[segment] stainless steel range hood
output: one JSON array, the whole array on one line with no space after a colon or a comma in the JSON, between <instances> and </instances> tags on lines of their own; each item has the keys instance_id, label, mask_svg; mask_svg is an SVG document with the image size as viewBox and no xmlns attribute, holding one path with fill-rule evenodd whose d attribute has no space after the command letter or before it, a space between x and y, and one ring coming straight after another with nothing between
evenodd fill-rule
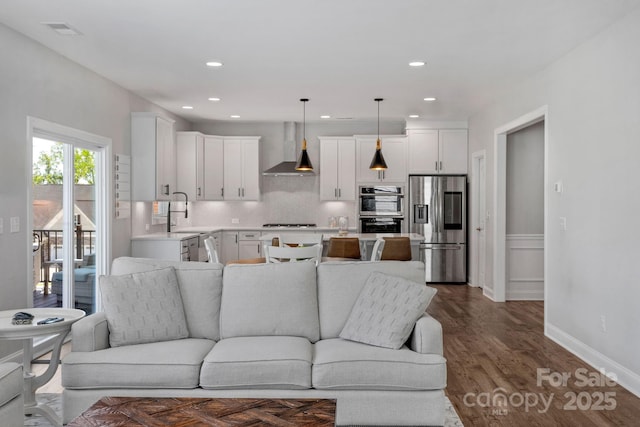
<instances>
[{"instance_id":1,"label":"stainless steel range hood","mask_svg":"<svg viewBox=\"0 0 640 427\"><path fill-rule=\"evenodd\" d=\"M316 174L312 171L299 171L295 169L296 163L296 141L295 143L296 126L295 122L284 122L284 130L285 138L283 146L283 151L284 161L281 162L266 170L261 174L264 176L313 176Z\"/></svg>"}]
</instances>

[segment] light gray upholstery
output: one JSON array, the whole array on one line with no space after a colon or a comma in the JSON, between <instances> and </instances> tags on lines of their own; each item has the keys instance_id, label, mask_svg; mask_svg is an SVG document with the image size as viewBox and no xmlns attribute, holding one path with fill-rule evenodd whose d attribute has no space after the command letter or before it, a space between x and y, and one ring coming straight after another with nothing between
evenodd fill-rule
<instances>
[{"instance_id":1,"label":"light gray upholstery","mask_svg":"<svg viewBox=\"0 0 640 427\"><path fill-rule=\"evenodd\" d=\"M204 388L225 388L302 389L311 388L311 375L312 345L306 338L281 336L268 336L266 337L240 337L224 339L216 344L204 361L201 372L200 386Z\"/></svg>"},{"instance_id":2,"label":"light gray upholstery","mask_svg":"<svg viewBox=\"0 0 640 427\"><path fill-rule=\"evenodd\" d=\"M0 365L0 424L8 426L19 426L23 425L24 419L23 384L23 379L22 366L16 363L5 363Z\"/></svg>"},{"instance_id":3,"label":"light gray upholstery","mask_svg":"<svg viewBox=\"0 0 640 427\"><path fill-rule=\"evenodd\" d=\"M110 387L131 388L198 388L201 363L214 345L214 341L203 339L186 339L124 346L89 352L79 352L73 351L64 358L62 368L62 385L67 388L81 389L86 388L106 388Z\"/></svg>"},{"instance_id":4,"label":"light gray upholstery","mask_svg":"<svg viewBox=\"0 0 640 427\"><path fill-rule=\"evenodd\" d=\"M111 275L119 275L150 271L171 266L175 269L178 280L190 337L211 339L216 341L220 339L219 326L219 311L222 288L222 276L223 268L222 264L209 263L168 261L142 258L120 257L113 261Z\"/></svg>"},{"instance_id":5,"label":"light gray upholstery","mask_svg":"<svg viewBox=\"0 0 640 427\"><path fill-rule=\"evenodd\" d=\"M387 348L398 349L407 341L413 329L417 319L421 317L433 297L437 291L425 285L410 281L400 277L387 275L379 272L373 272L369 277L354 305L345 325L340 334L341 338Z\"/></svg>"},{"instance_id":6,"label":"light gray upholstery","mask_svg":"<svg viewBox=\"0 0 640 427\"><path fill-rule=\"evenodd\" d=\"M215 334L220 340L193 338L118 347L109 347L109 331L104 313L96 313L80 320L72 326L73 350L63 360L62 374L63 392L63 421L67 423L104 396L280 398L337 399L336 425L416 425L441 426L444 421L444 390L446 379L446 363L442 355L442 330L439 322L426 314L416 322L406 347L396 350L376 347L337 338L365 282L374 270L423 283L423 264L418 262L365 262L322 264L316 268L312 263L290 263L271 265L232 265L224 268L224 285L221 265L192 262L174 262L120 257L113 264L112 274L127 274L173 266L177 275L190 333ZM318 342L321 333L326 336Z\"/></svg>"},{"instance_id":7,"label":"light gray upholstery","mask_svg":"<svg viewBox=\"0 0 640 427\"><path fill-rule=\"evenodd\" d=\"M446 385L446 361L442 356L431 354L419 354L405 347L398 350L377 347L355 342L339 339L320 340L314 346L314 357L312 371L312 379L313 387L317 389L407 390L434 390L443 389Z\"/></svg>"},{"instance_id":8,"label":"light gray upholstery","mask_svg":"<svg viewBox=\"0 0 640 427\"><path fill-rule=\"evenodd\" d=\"M424 263L417 261L394 261L376 262L361 261L357 262L321 263L317 269L318 300L320 323L320 339L337 338L342 330L354 304L371 273L377 271L405 278L420 283L424 283Z\"/></svg>"},{"instance_id":9,"label":"light gray upholstery","mask_svg":"<svg viewBox=\"0 0 640 427\"><path fill-rule=\"evenodd\" d=\"M236 264L225 267L223 281L222 305L220 315L221 338L228 338L242 336L293 336L304 337L313 342L317 341L319 336L317 294L314 263L308 262L293 263Z\"/></svg>"},{"instance_id":10,"label":"light gray upholstery","mask_svg":"<svg viewBox=\"0 0 640 427\"><path fill-rule=\"evenodd\" d=\"M119 276L100 276L100 288L110 334L109 339L111 347L179 339L185 338L189 335L177 278L173 266L161 269Z\"/></svg>"}]
</instances>

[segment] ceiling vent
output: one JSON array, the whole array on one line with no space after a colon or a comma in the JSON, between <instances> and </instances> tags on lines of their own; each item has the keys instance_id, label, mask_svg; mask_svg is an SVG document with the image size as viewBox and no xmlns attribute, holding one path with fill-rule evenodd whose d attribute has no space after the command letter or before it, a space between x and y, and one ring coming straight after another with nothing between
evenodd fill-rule
<instances>
[{"instance_id":1,"label":"ceiling vent","mask_svg":"<svg viewBox=\"0 0 640 427\"><path fill-rule=\"evenodd\" d=\"M56 32L61 35L81 35L81 33L63 22L42 22L42 24L47 26Z\"/></svg>"}]
</instances>

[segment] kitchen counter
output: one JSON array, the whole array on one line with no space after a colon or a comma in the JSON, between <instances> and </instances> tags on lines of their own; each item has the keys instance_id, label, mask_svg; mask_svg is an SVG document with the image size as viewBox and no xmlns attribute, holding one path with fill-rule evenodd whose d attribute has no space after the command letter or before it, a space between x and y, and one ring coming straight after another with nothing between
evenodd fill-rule
<instances>
[{"instance_id":1,"label":"kitchen counter","mask_svg":"<svg viewBox=\"0 0 640 427\"><path fill-rule=\"evenodd\" d=\"M318 226L320 227L275 227L253 226L191 226L189 227L174 227L173 233L183 233L187 232L198 233L210 233L222 231L251 231L272 232L276 233L282 231L305 233L312 233L316 232L329 233L329 232L338 233L336 228ZM349 228L350 232L353 232L357 231L355 227Z\"/></svg>"},{"instance_id":2,"label":"kitchen counter","mask_svg":"<svg viewBox=\"0 0 640 427\"><path fill-rule=\"evenodd\" d=\"M332 237L346 237L357 238L364 241L374 241L381 238L386 237L409 237L412 244L417 244L424 240L424 236L414 233L351 233L351 232L346 235L340 236L334 229L332 233L327 233L323 235L323 240L328 241Z\"/></svg>"},{"instance_id":3,"label":"kitchen counter","mask_svg":"<svg viewBox=\"0 0 640 427\"><path fill-rule=\"evenodd\" d=\"M131 239L133 241L142 241L156 240L163 241L179 241L187 239L194 237L199 237L199 232L173 232L169 233L165 232L159 232L157 233L153 233L141 235L132 236Z\"/></svg>"}]
</instances>

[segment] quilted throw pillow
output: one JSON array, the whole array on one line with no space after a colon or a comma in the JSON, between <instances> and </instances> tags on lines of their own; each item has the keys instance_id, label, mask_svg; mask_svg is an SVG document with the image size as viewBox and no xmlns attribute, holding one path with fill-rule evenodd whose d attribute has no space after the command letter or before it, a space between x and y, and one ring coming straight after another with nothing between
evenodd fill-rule
<instances>
[{"instance_id":1,"label":"quilted throw pillow","mask_svg":"<svg viewBox=\"0 0 640 427\"><path fill-rule=\"evenodd\" d=\"M409 337L417 320L421 317L437 291L433 288L395 276L388 275L378 272L373 272L369 277L357 299L346 322L340 334L340 338L386 348L399 349Z\"/></svg>"},{"instance_id":2,"label":"quilted throw pillow","mask_svg":"<svg viewBox=\"0 0 640 427\"><path fill-rule=\"evenodd\" d=\"M110 345L113 347L185 338L188 336L187 324L175 271L173 267L119 276L101 276L99 280L103 306L106 315L110 336Z\"/></svg>"}]
</instances>

